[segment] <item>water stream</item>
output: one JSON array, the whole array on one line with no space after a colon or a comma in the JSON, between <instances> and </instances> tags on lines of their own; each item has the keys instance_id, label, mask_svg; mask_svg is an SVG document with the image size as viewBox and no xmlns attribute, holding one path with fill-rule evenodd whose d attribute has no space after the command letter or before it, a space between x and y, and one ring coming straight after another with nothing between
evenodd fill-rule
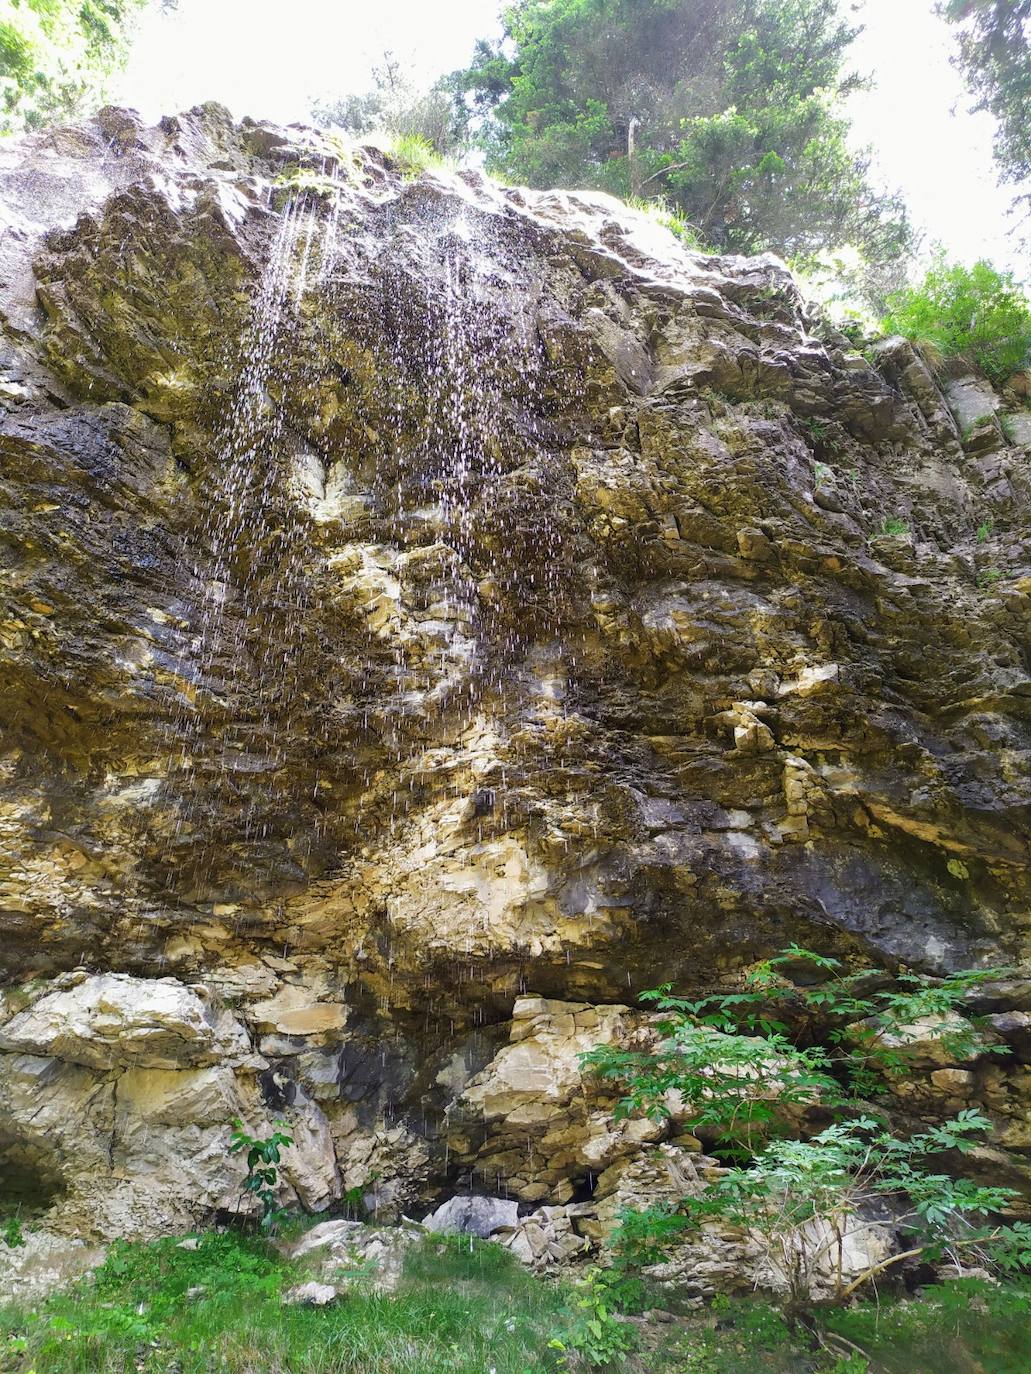
<instances>
[{"instance_id":1,"label":"water stream","mask_svg":"<svg viewBox=\"0 0 1031 1374\"><path fill-rule=\"evenodd\" d=\"M545 387L541 348L528 315L525 285L490 216L453 193L426 198L404 193L381 213L383 234L393 233L378 258L361 260L350 241L349 191L342 178L327 198L310 190L291 195L280 212L237 355L225 367L234 380L219 420L193 552L193 574L204 594L179 675L188 685L177 717L180 850L203 828L205 798L214 789L233 810L232 844L249 846L258 865L263 844L281 836L297 797L296 755L352 750L359 790L371 775L357 756L378 754L395 782L389 798L389 831L408 816L414 792L427 784L415 763L430 743L476 739L484 748L505 714L498 707L508 693L524 691L525 657L562 592L551 503L535 493ZM328 642L320 642L319 554L310 502L298 488L296 464L307 443L290 389L320 382L339 359L325 356L326 322L374 358L376 414L357 412L343 439L322 440L316 456L325 471L362 472L364 435L379 426L383 471L371 474L386 543L361 537L349 546L377 565L396 605L382 646L372 635L348 697L363 726L358 739L342 717L313 718L310 706L323 687L305 676L333 671ZM363 274L373 285L364 321L347 292ZM365 828L361 801L352 827L357 841ZM462 795L469 780L456 768L452 790ZM484 784L492 803L502 774ZM317 796L319 771L306 785Z\"/></svg>"}]
</instances>

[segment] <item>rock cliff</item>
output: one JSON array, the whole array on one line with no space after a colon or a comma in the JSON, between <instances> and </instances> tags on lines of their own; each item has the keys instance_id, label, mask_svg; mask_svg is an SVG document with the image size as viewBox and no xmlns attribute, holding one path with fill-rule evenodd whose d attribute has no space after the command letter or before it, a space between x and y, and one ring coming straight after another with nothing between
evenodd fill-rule
<instances>
[{"instance_id":1,"label":"rock cliff","mask_svg":"<svg viewBox=\"0 0 1031 1374\"><path fill-rule=\"evenodd\" d=\"M381 1216L421 1212L462 1185L562 1211L560 1237L519 1244L573 1253L600 1223L588 1215L653 1168L641 1154L677 1127L612 1122L579 1078L576 1053L634 1028L636 993L659 982L709 988L791 940L831 953L931 971L1027 958L1031 707L1031 420L1019 401L958 372L940 384L911 345L891 339L861 355L809 308L778 261L699 256L654 222L604 197L503 190L472 173L411 175L374 149L351 150L318 131L242 122L208 105L150 128L122 109L0 149L0 470L4 603L1 623L0 1148L9 1188L50 1203L52 1226L90 1238L151 1233L235 1204L241 1165L226 1153L230 1119L291 1121L288 1189L314 1211L358 1188ZM912 1111L981 1103L998 1123L984 1167L1022 1181L1031 1141L1027 1086L1031 983L1013 977L983 1002L1018 1053L1006 1060L928 1065L908 1087Z\"/></svg>"}]
</instances>

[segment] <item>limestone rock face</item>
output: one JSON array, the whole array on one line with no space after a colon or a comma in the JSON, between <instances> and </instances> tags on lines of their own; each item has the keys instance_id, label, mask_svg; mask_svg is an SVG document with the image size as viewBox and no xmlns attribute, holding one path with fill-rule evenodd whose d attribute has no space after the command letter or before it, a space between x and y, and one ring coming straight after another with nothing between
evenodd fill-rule
<instances>
[{"instance_id":1,"label":"limestone rock face","mask_svg":"<svg viewBox=\"0 0 1031 1374\"><path fill-rule=\"evenodd\" d=\"M1026 959L1029 936L1031 477L1023 392L990 395L976 377L939 382L916 348L896 339L861 357L807 306L780 262L696 255L647 218L605 197L499 189L473 173L409 176L371 148L347 157L318 131L242 122L209 105L147 128L128 110L0 147L0 547L2 551L0 825L0 1166L21 1192L49 1204L51 1226L85 1237L148 1233L235 1206L243 1165L226 1151L233 1116L258 1135L282 1119L298 1142L284 1157L284 1198L317 1210L350 1193L380 1222L425 1212L459 1190L565 1211L515 1226L530 1254L578 1251L597 1205L656 1147L683 1150L652 1122L612 1124L608 1102L584 1088L577 1055L602 1039L637 1033L636 993L667 981L686 991L731 984L744 966L793 940L839 956L936 970ZM931 1052L914 1072L913 1112L980 1104L1000 1123L984 1167L1021 1182L1027 1157L1027 985L1014 978L988 1005L1014 1055L952 1063Z\"/></svg>"},{"instance_id":2,"label":"limestone rock face","mask_svg":"<svg viewBox=\"0 0 1031 1374\"><path fill-rule=\"evenodd\" d=\"M0 1051L44 1056L97 1069L125 1068L170 1069L241 1061L250 1057L250 1043L242 1026L229 1013L214 1014L195 991L174 979L142 979L119 974L93 976L73 975L60 981L71 986L46 994L0 1028Z\"/></svg>"},{"instance_id":3,"label":"limestone rock face","mask_svg":"<svg viewBox=\"0 0 1031 1374\"><path fill-rule=\"evenodd\" d=\"M448 1109L448 1150L488 1178L496 1177L521 1200L569 1202L580 1179L594 1177L614 1161L664 1137L668 1128L650 1119L612 1120L613 1098L600 1096L583 1078L579 1056L599 1044L629 1043L643 1018L631 1017L626 1007L563 1003L540 998L519 998L514 1005L509 1042L465 1088Z\"/></svg>"}]
</instances>

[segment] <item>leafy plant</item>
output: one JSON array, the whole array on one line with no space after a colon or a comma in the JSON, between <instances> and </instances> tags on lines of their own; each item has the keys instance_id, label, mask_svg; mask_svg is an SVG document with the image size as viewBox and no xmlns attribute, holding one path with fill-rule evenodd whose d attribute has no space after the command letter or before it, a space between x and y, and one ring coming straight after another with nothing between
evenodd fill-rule
<instances>
[{"instance_id":1,"label":"leafy plant","mask_svg":"<svg viewBox=\"0 0 1031 1374\"><path fill-rule=\"evenodd\" d=\"M630 1327L615 1314L611 1307L604 1279L596 1270L592 1270L575 1286L565 1313L568 1324L560 1337L554 1337L548 1342L549 1348L560 1352L559 1366L565 1370L585 1364L592 1368L608 1365L633 1349L636 1343Z\"/></svg>"},{"instance_id":2,"label":"leafy plant","mask_svg":"<svg viewBox=\"0 0 1031 1374\"><path fill-rule=\"evenodd\" d=\"M23 1232L21 1219L17 1214L6 1217L0 1225L0 1240L8 1247L13 1249L24 1246L26 1242Z\"/></svg>"},{"instance_id":3,"label":"leafy plant","mask_svg":"<svg viewBox=\"0 0 1031 1374\"><path fill-rule=\"evenodd\" d=\"M661 1202L642 1209L626 1209L620 1214L619 1225L613 1233L611 1249L617 1264L622 1268L646 1266L660 1262L669 1244L690 1225L689 1220L668 1202Z\"/></svg>"},{"instance_id":4,"label":"leafy plant","mask_svg":"<svg viewBox=\"0 0 1031 1374\"><path fill-rule=\"evenodd\" d=\"M980 1022L959 1012L973 987L1005 970L965 970L940 978L903 972L890 982L880 970L844 971L838 961L794 945L749 970L740 989L691 1000L675 997L667 987L644 994L641 1000L659 1007L651 1044L639 1050L604 1044L582 1056L583 1067L621 1086L614 1116L678 1117L692 1130L715 1138L719 1154L737 1162L675 1210L697 1224L712 1218L749 1230L785 1291L785 1309L794 1317L811 1309L817 1286L838 1304L905 1260L969 1248L984 1256L993 1251L999 1263L1028 1244L1021 1228L982 1224L985 1216L1005 1208L1013 1194L1006 1188L986 1188L934 1168L934 1157L967 1153L991 1126L975 1109L919 1133L901 1137L869 1104L891 1081L912 1071L913 1024L931 1022L946 1053L958 1060L1006 1048L985 1042ZM649 1264L678 1230L669 1211L652 1209L622 1223L624 1258ZM903 1248L848 1278L842 1256L856 1233L883 1225L886 1218L906 1237ZM811 1108L835 1119L808 1140L796 1139L798 1112ZM804 985L796 986L783 971L807 969ZM820 1026L823 1044L803 1043L814 1026Z\"/></svg>"},{"instance_id":5,"label":"leafy plant","mask_svg":"<svg viewBox=\"0 0 1031 1374\"><path fill-rule=\"evenodd\" d=\"M877 533L882 536L899 537L909 533L909 523L897 517L884 517Z\"/></svg>"},{"instance_id":6,"label":"leafy plant","mask_svg":"<svg viewBox=\"0 0 1031 1374\"><path fill-rule=\"evenodd\" d=\"M783 1120L786 1109L812 1106L823 1094L836 1092L836 1082L829 1076L830 1058L822 1047L795 1047L784 1026L763 1014L734 1016L729 997L710 1010L707 999L689 1003L660 990L643 994L643 1000L656 1002L664 1017L656 1026L658 1040L651 1048L639 1050L606 1045L587 1052L582 1059L584 1067L624 1085L625 1094L613 1109L616 1120L643 1114L659 1120L672 1116L673 1106L689 1105L691 1126L710 1130L725 1155L749 1155Z\"/></svg>"},{"instance_id":7,"label":"leafy plant","mask_svg":"<svg viewBox=\"0 0 1031 1374\"><path fill-rule=\"evenodd\" d=\"M983 544L987 543L994 529L994 518L989 515L986 519L979 524L976 531L976 539L979 544Z\"/></svg>"},{"instance_id":8,"label":"leafy plant","mask_svg":"<svg viewBox=\"0 0 1031 1374\"><path fill-rule=\"evenodd\" d=\"M277 1129L268 1137L253 1137L246 1132L242 1120L236 1118L228 1150L234 1154L246 1150L247 1173L243 1185L241 1196L245 1193L255 1198L261 1205L261 1227L267 1230L272 1229L283 1214L276 1201L279 1183L278 1171L282 1150L293 1145L293 1137L288 1133L284 1122L274 1122Z\"/></svg>"},{"instance_id":9,"label":"leafy plant","mask_svg":"<svg viewBox=\"0 0 1031 1374\"><path fill-rule=\"evenodd\" d=\"M908 1260L935 1258L973 1246L983 1255L995 1241L1012 1240L1003 1227L977 1225L985 1215L1003 1209L1015 1195L1011 1189L985 1187L932 1170L934 1156L969 1151L992 1126L976 1110L966 1110L950 1121L904 1140L874 1118L862 1116L836 1122L809 1140L773 1139L745 1166L732 1167L697 1200L685 1199L685 1212L700 1219L715 1217L747 1230L785 1289L784 1310L793 1317L811 1310L816 1290L826 1289L830 1302L840 1304L884 1272ZM905 1236L904 1248L866 1265L852 1278L843 1265L847 1245L866 1236L876 1235L888 1220Z\"/></svg>"},{"instance_id":10,"label":"leafy plant","mask_svg":"<svg viewBox=\"0 0 1031 1374\"><path fill-rule=\"evenodd\" d=\"M984 592L988 592L992 590L997 583L1002 579L1003 575L1001 571L995 567L990 567L979 571L977 579L978 587Z\"/></svg>"},{"instance_id":11,"label":"leafy plant","mask_svg":"<svg viewBox=\"0 0 1031 1374\"><path fill-rule=\"evenodd\" d=\"M934 346L944 357L967 356L992 380L1000 383L1024 366L1031 357L1031 304L1009 273L998 270L985 260L980 260L971 267L950 263L940 254L920 284L896 293L889 300L889 311L880 326L885 333L896 333Z\"/></svg>"}]
</instances>

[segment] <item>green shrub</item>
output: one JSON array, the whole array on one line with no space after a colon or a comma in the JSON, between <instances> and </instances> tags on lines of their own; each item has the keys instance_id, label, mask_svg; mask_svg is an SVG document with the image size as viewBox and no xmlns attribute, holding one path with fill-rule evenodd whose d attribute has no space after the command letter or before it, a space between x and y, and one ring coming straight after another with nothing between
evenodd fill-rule
<instances>
[{"instance_id":1,"label":"green shrub","mask_svg":"<svg viewBox=\"0 0 1031 1374\"><path fill-rule=\"evenodd\" d=\"M564 1310L567 1322L561 1336L554 1337L549 1343L550 1348L560 1353L559 1368L566 1369L609 1367L635 1347L634 1331L613 1313L603 1276L596 1271L588 1271L572 1292L568 1306Z\"/></svg>"},{"instance_id":2,"label":"green shrub","mask_svg":"<svg viewBox=\"0 0 1031 1374\"><path fill-rule=\"evenodd\" d=\"M998 568L990 567L981 571L978 575L977 580L978 586L981 590L986 592L991 591L994 587L1002 578L1003 574Z\"/></svg>"},{"instance_id":3,"label":"green shrub","mask_svg":"<svg viewBox=\"0 0 1031 1374\"><path fill-rule=\"evenodd\" d=\"M946 357L967 356L993 381L1003 381L1031 361L1031 304L1008 272L1000 272L984 259L970 267L948 263L940 255L920 285L895 293L889 300L889 312L880 325L885 334L899 334L916 341L930 344Z\"/></svg>"},{"instance_id":4,"label":"green shrub","mask_svg":"<svg viewBox=\"0 0 1031 1374\"><path fill-rule=\"evenodd\" d=\"M11 1249L21 1247L26 1244L23 1232L21 1218L15 1214L4 1219L0 1224L0 1241Z\"/></svg>"},{"instance_id":5,"label":"green shrub","mask_svg":"<svg viewBox=\"0 0 1031 1374\"><path fill-rule=\"evenodd\" d=\"M974 1108L921 1132L897 1133L878 1101L891 1081L912 1073L906 1030L923 1017L946 1017L940 1043L955 1061L1007 1049L984 1041L979 1020L959 1011L971 990L1003 970L968 970L937 978L901 972L889 987L878 969L844 972L837 961L794 945L749 971L740 990L689 1000L671 995L669 986L641 995L658 1008L654 1043L641 1049L604 1044L581 1056L581 1064L621 1090L613 1116L669 1117L671 1096L677 1097L686 1127L715 1139L717 1152L735 1164L676 1209L696 1226L712 1220L746 1230L782 1283L781 1305L792 1321L811 1311L816 1277L830 1264L829 1300L840 1305L904 1261L962 1252L1002 1269L1023 1267L1031 1256L1031 1226L990 1222L1012 1202L1012 1189L987 1187L942 1172L942 1160L955 1159L982 1143L992 1123ZM842 1263L850 1233L866 1217L886 1209L894 1218L903 1246L849 1280ZM652 1263L677 1234L670 1210L653 1208L622 1220L622 1263ZM799 1128L792 1113L812 1107L833 1122L806 1140L791 1138ZM820 1027L823 1044L800 1043L799 1021ZM805 970L801 987L784 974L793 968Z\"/></svg>"}]
</instances>

